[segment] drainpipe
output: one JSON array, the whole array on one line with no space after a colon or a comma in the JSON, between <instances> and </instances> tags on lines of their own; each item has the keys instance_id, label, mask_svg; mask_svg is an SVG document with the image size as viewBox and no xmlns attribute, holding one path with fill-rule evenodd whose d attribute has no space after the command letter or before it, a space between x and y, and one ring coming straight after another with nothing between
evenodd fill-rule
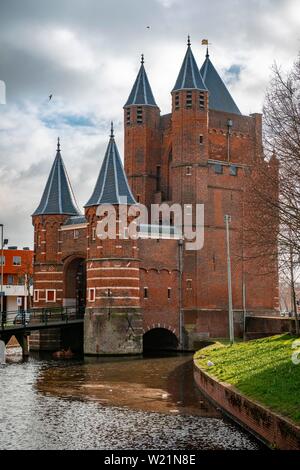
<instances>
[{"instance_id":1,"label":"drainpipe","mask_svg":"<svg viewBox=\"0 0 300 470\"><path fill-rule=\"evenodd\" d=\"M179 254L179 344L180 350L184 350L183 337L183 321L182 300L182 289L183 267L183 239L178 240Z\"/></svg>"}]
</instances>

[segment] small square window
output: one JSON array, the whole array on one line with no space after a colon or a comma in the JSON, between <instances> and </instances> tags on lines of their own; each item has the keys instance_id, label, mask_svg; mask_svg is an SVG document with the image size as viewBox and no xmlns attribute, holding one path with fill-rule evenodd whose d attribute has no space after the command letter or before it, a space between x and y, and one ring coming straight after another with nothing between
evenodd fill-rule
<instances>
[{"instance_id":1,"label":"small square window","mask_svg":"<svg viewBox=\"0 0 300 470\"><path fill-rule=\"evenodd\" d=\"M21 264L21 257L19 256L13 256L13 265L16 266L20 266Z\"/></svg>"},{"instance_id":2,"label":"small square window","mask_svg":"<svg viewBox=\"0 0 300 470\"><path fill-rule=\"evenodd\" d=\"M14 283L14 276L12 275L8 275L7 280L8 285L13 285Z\"/></svg>"},{"instance_id":3,"label":"small square window","mask_svg":"<svg viewBox=\"0 0 300 470\"><path fill-rule=\"evenodd\" d=\"M56 291L54 290L46 290L46 302L56 302Z\"/></svg>"},{"instance_id":4,"label":"small square window","mask_svg":"<svg viewBox=\"0 0 300 470\"><path fill-rule=\"evenodd\" d=\"M200 135L199 138L199 143L202 144L203 144L204 141L203 136L204 135Z\"/></svg>"},{"instance_id":5,"label":"small square window","mask_svg":"<svg viewBox=\"0 0 300 470\"><path fill-rule=\"evenodd\" d=\"M231 165L230 168L230 175L233 176L237 176L238 174L238 167L234 165Z\"/></svg>"},{"instance_id":6,"label":"small square window","mask_svg":"<svg viewBox=\"0 0 300 470\"><path fill-rule=\"evenodd\" d=\"M190 290L192 289L192 279L187 279L186 284L187 289Z\"/></svg>"},{"instance_id":7,"label":"small square window","mask_svg":"<svg viewBox=\"0 0 300 470\"><path fill-rule=\"evenodd\" d=\"M4 267L5 263L5 256L1 257L3 256L0 256L0 266L3 265Z\"/></svg>"},{"instance_id":8,"label":"small square window","mask_svg":"<svg viewBox=\"0 0 300 470\"><path fill-rule=\"evenodd\" d=\"M74 230L74 239L78 239L79 237L79 230Z\"/></svg>"},{"instance_id":9,"label":"small square window","mask_svg":"<svg viewBox=\"0 0 300 470\"><path fill-rule=\"evenodd\" d=\"M171 298L171 293L172 289L170 288L168 288L168 300L172 299Z\"/></svg>"},{"instance_id":10,"label":"small square window","mask_svg":"<svg viewBox=\"0 0 300 470\"><path fill-rule=\"evenodd\" d=\"M148 287L144 287L144 299L148 299Z\"/></svg>"},{"instance_id":11,"label":"small square window","mask_svg":"<svg viewBox=\"0 0 300 470\"><path fill-rule=\"evenodd\" d=\"M186 174L187 176L191 176L192 174L192 167L191 166L187 166L186 169Z\"/></svg>"},{"instance_id":12,"label":"small square window","mask_svg":"<svg viewBox=\"0 0 300 470\"><path fill-rule=\"evenodd\" d=\"M214 170L215 174L223 174L223 166L220 164L215 164L214 166Z\"/></svg>"}]
</instances>

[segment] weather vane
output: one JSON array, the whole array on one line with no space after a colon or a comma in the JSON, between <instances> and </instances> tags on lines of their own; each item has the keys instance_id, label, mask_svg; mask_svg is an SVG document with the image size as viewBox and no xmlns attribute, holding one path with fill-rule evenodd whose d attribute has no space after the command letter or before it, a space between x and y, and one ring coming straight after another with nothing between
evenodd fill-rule
<instances>
[{"instance_id":1,"label":"weather vane","mask_svg":"<svg viewBox=\"0 0 300 470\"><path fill-rule=\"evenodd\" d=\"M209 48L208 46L213 44L209 43L209 40L207 39L202 39L201 45L202 44L203 46L207 46L207 50L206 57L209 57Z\"/></svg>"}]
</instances>

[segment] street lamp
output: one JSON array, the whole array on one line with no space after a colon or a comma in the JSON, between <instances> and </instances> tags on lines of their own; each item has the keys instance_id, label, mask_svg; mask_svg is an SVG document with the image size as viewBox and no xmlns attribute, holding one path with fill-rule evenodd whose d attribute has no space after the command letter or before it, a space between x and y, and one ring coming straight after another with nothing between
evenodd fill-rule
<instances>
[{"instance_id":1,"label":"street lamp","mask_svg":"<svg viewBox=\"0 0 300 470\"><path fill-rule=\"evenodd\" d=\"M233 315L232 294L232 290L231 269L230 246L230 242L229 225L231 222L231 216L229 215L225 215L224 217L224 221L226 225L226 229L227 251L227 260L228 282L228 304L229 326L229 336L231 344L235 343L234 342L234 322Z\"/></svg>"},{"instance_id":2,"label":"street lamp","mask_svg":"<svg viewBox=\"0 0 300 470\"><path fill-rule=\"evenodd\" d=\"M1 289L0 293L1 305L0 311L1 315L1 321L2 323L3 309L3 301L4 297L3 286L4 266L4 254L3 249L4 251L4 244L5 246L8 242L8 240L3 238L4 234L4 225L2 224L0 224L1 230Z\"/></svg>"}]
</instances>

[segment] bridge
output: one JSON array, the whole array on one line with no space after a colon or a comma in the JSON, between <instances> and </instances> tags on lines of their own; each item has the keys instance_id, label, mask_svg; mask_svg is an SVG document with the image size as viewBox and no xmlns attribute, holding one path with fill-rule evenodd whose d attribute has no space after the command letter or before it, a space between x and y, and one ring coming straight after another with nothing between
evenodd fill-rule
<instances>
[{"instance_id":1,"label":"bridge","mask_svg":"<svg viewBox=\"0 0 300 470\"><path fill-rule=\"evenodd\" d=\"M28 337L32 331L55 328L64 328L69 327L72 325L83 324L84 318L84 310L77 307L63 307L61 308L35 308L20 312L3 312L0 321L0 340L7 344L12 336L15 336L22 348L22 351L24 356L28 355Z\"/></svg>"}]
</instances>

